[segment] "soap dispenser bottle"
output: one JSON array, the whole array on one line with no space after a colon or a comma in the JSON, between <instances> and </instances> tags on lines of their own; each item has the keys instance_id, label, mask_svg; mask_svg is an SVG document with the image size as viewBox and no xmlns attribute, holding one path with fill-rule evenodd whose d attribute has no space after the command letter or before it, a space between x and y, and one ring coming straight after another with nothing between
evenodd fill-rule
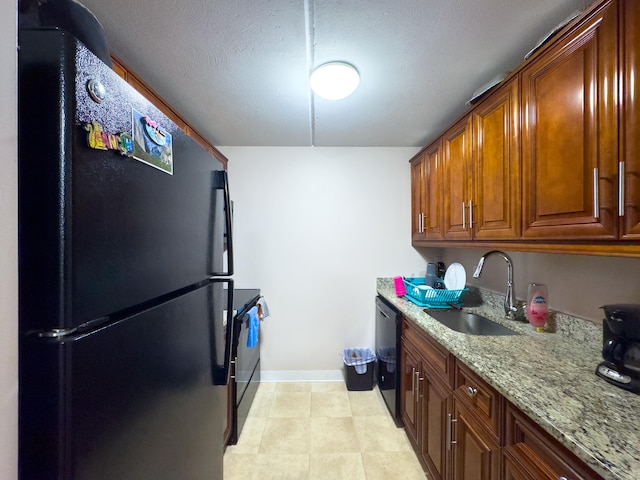
<instances>
[{"instance_id":1,"label":"soap dispenser bottle","mask_svg":"<svg viewBox=\"0 0 640 480\"><path fill-rule=\"evenodd\" d=\"M529 283L528 288L526 314L529 323L535 328L537 332L543 332L548 316L548 298L546 285L539 283Z\"/></svg>"}]
</instances>

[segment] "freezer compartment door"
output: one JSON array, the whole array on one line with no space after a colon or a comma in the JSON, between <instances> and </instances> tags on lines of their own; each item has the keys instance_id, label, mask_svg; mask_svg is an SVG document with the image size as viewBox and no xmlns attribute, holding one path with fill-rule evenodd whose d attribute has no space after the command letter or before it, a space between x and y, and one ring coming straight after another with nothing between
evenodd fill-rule
<instances>
[{"instance_id":1,"label":"freezer compartment door","mask_svg":"<svg viewBox=\"0 0 640 480\"><path fill-rule=\"evenodd\" d=\"M223 312L231 311L225 289L234 290L227 282L216 282L88 334L60 341L37 339L24 340L21 368L20 464L23 478L78 480L146 479L163 480L202 480L222 477L223 420L225 416L226 389L214 385L216 378L223 378L230 337L224 330Z\"/></svg>"},{"instance_id":2,"label":"freezer compartment door","mask_svg":"<svg viewBox=\"0 0 640 480\"><path fill-rule=\"evenodd\" d=\"M21 322L23 331L69 328L118 312L214 276L231 275L233 268L229 187L223 165L83 46L63 31L20 31L19 74L19 176ZM166 156L166 170L151 165L141 153L129 158L112 149L90 148L91 140L100 132L100 142L122 133L144 138L146 131L138 114L143 115L169 135L172 154ZM94 101L87 87L92 81L101 83L106 93L102 103Z\"/></svg>"}]
</instances>

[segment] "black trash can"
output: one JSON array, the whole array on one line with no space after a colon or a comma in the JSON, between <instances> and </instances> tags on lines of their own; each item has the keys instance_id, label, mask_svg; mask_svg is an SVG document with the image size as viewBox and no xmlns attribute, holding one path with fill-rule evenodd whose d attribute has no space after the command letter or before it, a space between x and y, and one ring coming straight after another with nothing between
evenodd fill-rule
<instances>
[{"instance_id":1,"label":"black trash can","mask_svg":"<svg viewBox=\"0 0 640 480\"><path fill-rule=\"evenodd\" d=\"M352 391L358 391L373 390L374 371L376 356L372 349L366 348L352 348L343 350L343 357L346 373L346 382L347 390Z\"/></svg>"}]
</instances>

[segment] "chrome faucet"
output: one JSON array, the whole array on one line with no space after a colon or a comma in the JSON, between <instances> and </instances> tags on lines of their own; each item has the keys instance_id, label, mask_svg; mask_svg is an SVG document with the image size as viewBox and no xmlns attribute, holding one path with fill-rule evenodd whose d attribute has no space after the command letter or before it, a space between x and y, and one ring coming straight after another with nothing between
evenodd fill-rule
<instances>
[{"instance_id":1,"label":"chrome faucet","mask_svg":"<svg viewBox=\"0 0 640 480\"><path fill-rule=\"evenodd\" d=\"M524 320L524 309L523 305L516 302L514 297L513 276L513 264L511 258L504 252L498 250L494 250L488 252L481 257L473 275L474 278L480 278L486 258L494 254L500 255L507 262L507 285L506 294L504 302L504 307L505 315L508 319L517 320Z\"/></svg>"}]
</instances>

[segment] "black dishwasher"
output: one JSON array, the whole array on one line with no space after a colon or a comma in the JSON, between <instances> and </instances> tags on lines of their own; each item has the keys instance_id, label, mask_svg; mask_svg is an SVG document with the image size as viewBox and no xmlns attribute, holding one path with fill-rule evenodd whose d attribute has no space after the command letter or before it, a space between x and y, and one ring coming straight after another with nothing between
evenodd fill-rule
<instances>
[{"instance_id":1,"label":"black dishwasher","mask_svg":"<svg viewBox=\"0 0 640 480\"><path fill-rule=\"evenodd\" d=\"M400 345L402 330L402 318L400 313L388 302L379 295L376 299L376 330L375 345L378 361L376 365L376 373L377 383L384 400L398 428L403 425L401 417L400 382Z\"/></svg>"}]
</instances>

